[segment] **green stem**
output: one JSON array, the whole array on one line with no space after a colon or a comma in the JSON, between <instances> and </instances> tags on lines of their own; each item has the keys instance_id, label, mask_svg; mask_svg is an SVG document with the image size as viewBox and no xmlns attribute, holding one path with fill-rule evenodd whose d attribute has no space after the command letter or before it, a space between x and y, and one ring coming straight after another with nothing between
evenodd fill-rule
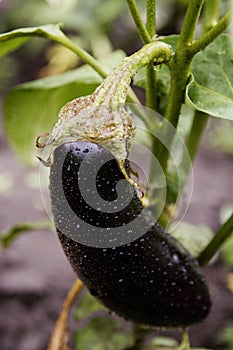
<instances>
[{"instance_id":1,"label":"green stem","mask_svg":"<svg viewBox=\"0 0 233 350\"><path fill-rule=\"evenodd\" d=\"M156 77L156 73L152 65L148 64L146 68L146 106L151 109L156 110L157 108L157 90ZM156 30L156 0L147 0L146 24L146 27L150 36L150 37L154 37Z\"/></svg>"},{"instance_id":2,"label":"green stem","mask_svg":"<svg viewBox=\"0 0 233 350\"><path fill-rule=\"evenodd\" d=\"M188 8L185 17L182 28L177 45L177 50L178 52L181 48L182 50L183 45L186 46L191 44L193 40L196 28L196 27L200 14L204 1L205 0L190 0Z\"/></svg>"},{"instance_id":3,"label":"green stem","mask_svg":"<svg viewBox=\"0 0 233 350\"><path fill-rule=\"evenodd\" d=\"M204 130L209 118L207 114L199 111L195 111L195 113L191 129L186 139L186 146L188 150L192 163L194 161ZM204 34L212 27L214 26L218 19L219 14L218 13L219 4L219 0L208 0L205 4L204 11L204 15L203 13L204 19L203 30ZM186 163L185 157L183 157L182 161L180 166L186 171L186 176L187 178L190 168ZM189 162L190 166L192 164Z\"/></svg>"},{"instance_id":4,"label":"green stem","mask_svg":"<svg viewBox=\"0 0 233 350\"><path fill-rule=\"evenodd\" d=\"M219 8L220 0L206 0L204 7L203 18L203 32L205 33L207 32L213 27L217 24L219 16Z\"/></svg>"},{"instance_id":5,"label":"green stem","mask_svg":"<svg viewBox=\"0 0 233 350\"><path fill-rule=\"evenodd\" d=\"M176 349L179 350L189 350L191 349L189 340L189 336L187 331L185 328L182 333L182 338L180 346Z\"/></svg>"},{"instance_id":6,"label":"green stem","mask_svg":"<svg viewBox=\"0 0 233 350\"><path fill-rule=\"evenodd\" d=\"M50 35L50 38L56 42L66 47L78 55L82 60L93 68L101 77L105 78L108 74L108 72L102 68L102 67L98 62L96 59L83 49L76 45L64 34L63 36Z\"/></svg>"},{"instance_id":7,"label":"green stem","mask_svg":"<svg viewBox=\"0 0 233 350\"><path fill-rule=\"evenodd\" d=\"M147 44L151 42L151 39L150 34L149 34L147 29L144 24L137 6L135 0L127 0L128 5L130 12L135 24L140 37L144 44Z\"/></svg>"},{"instance_id":8,"label":"green stem","mask_svg":"<svg viewBox=\"0 0 233 350\"><path fill-rule=\"evenodd\" d=\"M154 110L157 110L157 90L156 73L152 64L148 64L146 68L146 106Z\"/></svg>"},{"instance_id":9,"label":"green stem","mask_svg":"<svg viewBox=\"0 0 233 350\"><path fill-rule=\"evenodd\" d=\"M147 0L146 20L146 27L149 34L152 39L156 32L156 0Z\"/></svg>"},{"instance_id":10,"label":"green stem","mask_svg":"<svg viewBox=\"0 0 233 350\"><path fill-rule=\"evenodd\" d=\"M194 160L199 147L200 141L206 125L208 121L209 117L208 115L204 113L199 111L195 111L195 113L191 129L188 136L186 140L186 145L190 158L192 162L192 164ZM183 161L184 161L183 159L180 166L182 167Z\"/></svg>"},{"instance_id":11,"label":"green stem","mask_svg":"<svg viewBox=\"0 0 233 350\"><path fill-rule=\"evenodd\" d=\"M220 35L227 28L230 21L232 15L232 11L229 11L225 16L220 19L216 25L205 34L193 43L190 47L190 55L193 57L195 54L204 49Z\"/></svg>"},{"instance_id":12,"label":"green stem","mask_svg":"<svg viewBox=\"0 0 233 350\"><path fill-rule=\"evenodd\" d=\"M166 110L165 117L176 129L178 122L182 104L184 101L184 97L185 89L190 72L192 57L189 52L190 46L193 40L197 22L199 17L204 0L190 0L188 8L185 17L181 33L178 40L176 49L175 54L173 58L170 63L171 75L170 89L168 99L167 109ZM163 169L164 173L166 173L167 165L169 154L168 152L162 144L158 143L157 150L157 156Z\"/></svg>"},{"instance_id":13,"label":"green stem","mask_svg":"<svg viewBox=\"0 0 233 350\"><path fill-rule=\"evenodd\" d=\"M213 257L217 252L222 245L229 239L233 232L233 213L231 216L216 233L214 237L210 243L207 246L200 254L198 258L200 265L204 266L208 264L208 263Z\"/></svg>"},{"instance_id":14,"label":"green stem","mask_svg":"<svg viewBox=\"0 0 233 350\"><path fill-rule=\"evenodd\" d=\"M192 57L190 56L189 49L193 41L197 22L199 17L204 0L191 0L189 4L180 35L177 44L177 46L173 60L171 62L171 84L169 96L168 104L165 117L169 121L176 127L178 122L181 106L183 102L184 94L185 87L188 79Z\"/></svg>"}]
</instances>

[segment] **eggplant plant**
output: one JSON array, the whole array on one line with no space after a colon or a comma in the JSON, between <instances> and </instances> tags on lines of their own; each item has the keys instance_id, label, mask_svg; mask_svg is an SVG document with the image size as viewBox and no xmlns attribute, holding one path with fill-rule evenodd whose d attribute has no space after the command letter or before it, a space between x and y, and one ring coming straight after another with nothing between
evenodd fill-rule
<instances>
[{"instance_id":1,"label":"eggplant plant","mask_svg":"<svg viewBox=\"0 0 233 350\"><path fill-rule=\"evenodd\" d=\"M76 349L191 349L186 326L202 321L208 314L211 308L211 293L206 282L203 269L231 236L233 231L233 214L228 218L215 234L208 236L198 225L189 233L189 226L184 226L179 210L179 204L208 120L213 117L233 121L233 100L232 96L233 70L232 36L229 28L232 21L231 4L218 0L189 0L179 35L161 36L156 25L158 6L155 0L145 0L146 23L135 0L126 0L124 12L127 6L142 46L130 56L117 49L104 59L99 60L72 41L63 31L61 24L49 24L36 27L20 28L0 35L0 56L5 55L17 49L33 37L40 37L54 42L73 51L86 65L56 76L40 79L14 87L6 96L4 102L4 127L7 138L15 152L27 163L35 162L36 155L42 166L50 167L50 190L52 218L62 247L79 279L70 290L50 342L49 350L68 349L67 327L68 313L84 284L90 293L84 296L76 312L78 319L92 316L86 327L80 326L75 335ZM154 327L181 328L183 333L180 346L174 339L154 339L148 343L148 336ZM144 162L138 166L132 154L138 150L150 159L146 180L141 180L140 172L146 172ZM13 230L1 238L7 246L19 232L34 229L33 225L24 225L21 229ZM109 310L130 322L131 327L124 328L119 319L111 318L105 310L104 317L95 315L101 309ZM144 93L143 104L139 101L134 85L142 89ZM97 332L102 332L106 334L95 344ZM34 144L43 151L38 154ZM175 222L178 230L172 229Z\"/></svg>"}]
</instances>

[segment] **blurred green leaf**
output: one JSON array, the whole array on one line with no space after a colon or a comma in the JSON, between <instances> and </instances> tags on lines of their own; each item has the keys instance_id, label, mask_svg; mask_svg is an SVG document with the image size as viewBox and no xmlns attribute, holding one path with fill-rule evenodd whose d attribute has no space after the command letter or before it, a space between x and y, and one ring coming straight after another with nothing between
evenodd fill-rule
<instances>
[{"instance_id":1,"label":"blurred green leaf","mask_svg":"<svg viewBox=\"0 0 233 350\"><path fill-rule=\"evenodd\" d=\"M207 135L210 146L219 151L219 150L232 155L233 153L233 125L232 121L226 120L218 120L218 122L213 124L213 128Z\"/></svg>"},{"instance_id":2,"label":"blurred green leaf","mask_svg":"<svg viewBox=\"0 0 233 350\"><path fill-rule=\"evenodd\" d=\"M4 113L4 125L6 136L13 149L21 158L24 162L30 164L35 160L36 151L35 146L35 138L43 132L49 132L57 120L58 114L61 107L69 101L75 98L86 95L91 94L100 83L102 79L93 69L86 65L79 68L60 75L42 79L20 85L11 90L5 99L3 107ZM122 51L117 51L108 57L100 62L110 71L114 68L125 55Z\"/></svg>"},{"instance_id":3,"label":"blurred green leaf","mask_svg":"<svg viewBox=\"0 0 233 350\"><path fill-rule=\"evenodd\" d=\"M177 349L179 344L178 343L176 340L170 337L158 336L154 337L150 343L146 345L145 350L173 350Z\"/></svg>"},{"instance_id":4,"label":"blurred green leaf","mask_svg":"<svg viewBox=\"0 0 233 350\"><path fill-rule=\"evenodd\" d=\"M54 37L59 37L63 38L65 37L63 33L60 29L60 24L55 25L53 24L49 24L43 26L23 28L17 29L6 33L0 34L0 56L1 56L5 55L15 50L22 45L32 37L35 36L52 39L54 39Z\"/></svg>"},{"instance_id":5,"label":"blurred green leaf","mask_svg":"<svg viewBox=\"0 0 233 350\"><path fill-rule=\"evenodd\" d=\"M104 308L91 294L87 291L83 297L81 301L78 305L75 311L74 317L78 320L83 319L90 315L92 313L101 309L103 310Z\"/></svg>"},{"instance_id":6,"label":"blurred green leaf","mask_svg":"<svg viewBox=\"0 0 233 350\"><path fill-rule=\"evenodd\" d=\"M229 323L220 331L217 337L218 343L224 346L224 350L232 350L233 348L233 324L231 323Z\"/></svg>"},{"instance_id":7,"label":"blurred green leaf","mask_svg":"<svg viewBox=\"0 0 233 350\"><path fill-rule=\"evenodd\" d=\"M193 77L187 87L186 96L187 101L196 109L202 111L215 117L226 119L233 120L233 55L231 47L231 37L226 34L222 34L204 50L197 54L194 58L192 64L192 69L191 69Z\"/></svg>"},{"instance_id":8,"label":"blurred green leaf","mask_svg":"<svg viewBox=\"0 0 233 350\"><path fill-rule=\"evenodd\" d=\"M25 223L18 225L14 226L6 232L2 233L0 236L0 241L3 247L4 248L8 248L14 241L17 238L22 234L26 233L30 231L35 231L47 229L52 229L52 225L50 221L47 221L43 222L39 222Z\"/></svg>"},{"instance_id":9,"label":"blurred green leaf","mask_svg":"<svg viewBox=\"0 0 233 350\"><path fill-rule=\"evenodd\" d=\"M0 173L0 194L9 194L9 191L12 187L13 182L12 175L10 172L5 172L7 173Z\"/></svg>"},{"instance_id":10,"label":"blurred green leaf","mask_svg":"<svg viewBox=\"0 0 233 350\"><path fill-rule=\"evenodd\" d=\"M206 247L213 237L213 233L207 226L201 225L195 225L185 222L181 222L179 225L176 221L170 225L169 231L171 234L173 236L184 245L185 248L195 257L197 257L202 250Z\"/></svg>"},{"instance_id":11,"label":"blurred green leaf","mask_svg":"<svg viewBox=\"0 0 233 350\"><path fill-rule=\"evenodd\" d=\"M80 329L75 332L75 349L78 350L115 350L122 350L134 344L133 334L124 327L116 320L107 316L105 317L93 318L86 327Z\"/></svg>"},{"instance_id":12,"label":"blurred green leaf","mask_svg":"<svg viewBox=\"0 0 233 350\"><path fill-rule=\"evenodd\" d=\"M223 205L220 209L220 215L219 213L220 219L220 223L223 225L230 217L233 213L233 203L227 203Z\"/></svg>"},{"instance_id":13,"label":"blurred green leaf","mask_svg":"<svg viewBox=\"0 0 233 350\"><path fill-rule=\"evenodd\" d=\"M223 261L225 265L231 268L233 268L233 253L232 255L233 249L233 234L232 236L224 245L221 250L221 253Z\"/></svg>"}]
</instances>

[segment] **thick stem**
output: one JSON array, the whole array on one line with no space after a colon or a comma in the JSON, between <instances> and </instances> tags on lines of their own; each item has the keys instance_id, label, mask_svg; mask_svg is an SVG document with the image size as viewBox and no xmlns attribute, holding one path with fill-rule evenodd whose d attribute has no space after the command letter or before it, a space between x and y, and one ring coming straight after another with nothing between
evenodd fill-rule
<instances>
[{"instance_id":1,"label":"thick stem","mask_svg":"<svg viewBox=\"0 0 233 350\"><path fill-rule=\"evenodd\" d=\"M177 46L173 60L171 62L171 84L170 88L168 104L165 117L169 121L176 127L178 122L180 111L184 96L184 92L189 75L192 58L189 51L190 46L193 42L196 26L204 0L191 0L189 4L180 35L177 44Z\"/></svg>"},{"instance_id":2,"label":"thick stem","mask_svg":"<svg viewBox=\"0 0 233 350\"><path fill-rule=\"evenodd\" d=\"M150 34L149 34L147 29L144 24L137 6L135 0L127 0L128 5L130 12L135 24L140 37L144 44L147 44L151 42L151 39Z\"/></svg>"},{"instance_id":3,"label":"thick stem","mask_svg":"<svg viewBox=\"0 0 233 350\"><path fill-rule=\"evenodd\" d=\"M197 22L200 14L201 9L203 5L204 0L191 0L188 7L181 32L178 40L176 49L175 54L170 64L171 72L171 79L169 95L168 99L168 103L165 115L165 117L176 129L178 122L182 104L184 100L185 89L189 75L192 58L189 51L190 46L193 41ZM166 173L167 165L169 154L168 152L162 144L159 144L157 148L158 148L157 156L165 173Z\"/></svg>"},{"instance_id":4,"label":"thick stem","mask_svg":"<svg viewBox=\"0 0 233 350\"><path fill-rule=\"evenodd\" d=\"M198 258L198 260L201 266L204 266L208 264L208 263L214 256L217 252L223 245L231 236L233 233L233 213L231 216L217 232L212 240L207 246L200 254Z\"/></svg>"}]
</instances>

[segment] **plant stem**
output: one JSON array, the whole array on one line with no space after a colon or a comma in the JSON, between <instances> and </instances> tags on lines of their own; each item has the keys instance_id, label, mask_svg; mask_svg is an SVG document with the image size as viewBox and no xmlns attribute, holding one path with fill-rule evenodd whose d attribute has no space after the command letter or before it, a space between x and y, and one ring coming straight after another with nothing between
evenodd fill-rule
<instances>
[{"instance_id":1,"label":"plant stem","mask_svg":"<svg viewBox=\"0 0 233 350\"><path fill-rule=\"evenodd\" d=\"M151 38L155 35L156 31L156 0L147 0L146 20L146 28Z\"/></svg>"},{"instance_id":2,"label":"plant stem","mask_svg":"<svg viewBox=\"0 0 233 350\"><path fill-rule=\"evenodd\" d=\"M135 0L127 0L128 5L130 12L135 24L140 37L143 43L146 44L151 42L151 38L146 27L145 26L142 19L138 8L136 4Z\"/></svg>"},{"instance_id":3,"label":"plant stem","mask_svg":"<svg viewBox=\"0 0 233 350\"><path fill-rule=\"evenodd\" d=\"M225 16L220 19L216 25L205 34L193 43L190 47L190 55L193 57L195 54L204 49L212 42L227 28L230 21L232 15L232 11L229 11Z\"/></svg>"},{"instance_id":4,"label":"plant stem","mask_svg":"<svg viewBox=\"0 0 233 350\"><path fill-rule=\"evenodd\" d=\"M193 40L196 28L196 27L200 14L204 1L205 0L189 0L189 4L184 20L180 36L177 45L177 50L178 52L181 48L182 50L183 45L186 46L191 44Z\"/></svg>"},{"instance_id":5,"label":"plant stem","mask_svg":"<svg viewBox=\"0 0 233 350\"><path fill-rule=\"evenodd\" d=\"M189 49L194 37L196 26L204 0L190 0L188 8L185 17L182 29L177 44L176 50L173 58L170 63L171 74L171 78L170 89L168 99L167 109L166 110L165 117L176 129L178 122L181 108L184 98L185 89L187 82L189 76L192 57L189 52ZM158 143L157 150L157 156L163 169L164 173L166 173L168 159L169 157L169 153L161 143Z\"/></svg>"},{"instance_id":6,"label":"plant stem","mask_svg":"<svg viewBox=\"0 0 233 350\"><path fill-rule=\"evenodd\" d=\"M77 297L83 287L83 283L79 280L76 280L72 287L71 288L68 293L57 321L49 342L48 350L60 350L69 349L68 346L69 337L68 330L68 317L72 306L76 300Z\"/></svg>"},{"instance_id":7,"label":"plant stem","mask_svg":"<svg viewBox=\"0 0 233 350\"><path fill-rule=\"evenodd\" d=\"M152 65L153 64L148 64L146 68L146 106L151 109L156 110L157 108L157 90L156 77L156 73ZM150 36L150 37L154 37L156 30L156 0L147 0L147 10L146 23L146 27Z\"/></svg>"},{"instance_id":8,"label":"plant stem","mask_svg":"<svg viewBox=\"0 0 233 350\"><path fill-rule=\"evenodd\" d=\"M203 20L203 32L205 33L209 31L210 29L216 25L219 17L219 8L220 0L206 0L204 7Z\"/></svg>"},{"instance_id":9,"label":"plant stem","mask_svg":"<svg viewBox=\"0 0 233 350\"><path fill-rule=\"evenodd\" d=\"M190 158L192 162L192 164L194 160L199 147L199 144L206 125L208 121L209 117L207 114L199 111L195 111L195 113L191 129L188 136L186 140L186 146L189 153ZM182 159L181 164L181 168L183 165L184 159Z\"/></svg>"},{"instance_id":10,"label":"plant stem","mask_svg":"<svg viewBox=\"0 0 233 350\"><path fill-rule=\"evenodd\" d=\"M154 110L157 110L157 90L156 73L152 64L148 64L146 68L146 106Z\"/></svg>"},{"instance_id":11,"label":"plant stem","mask_svg":"<svg viewBox=\"0 0 233 350\"><path fill-rule=\"evenodd\" d=\"M181 343L177 350L189 350L191 349L189 341L189 337L188 333L186 329L184 329L182 333L182 338Z\"/></svg>"},{"instance_id":12,"label":"plant stem","mask_svg":"<svg viewBox=\"0 0 233 350\"><path fill-rule=\"evenodd\" d=\"M97 60L82 48L76 45L65 35L65 34L61 36L51 35L50 38L62 45L66 47L78 55L82 60L93 68L101 77L105 78L108 74L108 72L104 69L101 66Z\"/></svg>"},{"instance_id":13,"label":"plant stem","mask_svg":"<svg viewBox=\"0 0 233 350\"><path fill-rule=\"evenodd\" d=\"M193 41L197 22L199 17L202 6L204 2L203 0L191 0L189 4L180 35L177 44L177 46L173 60L171 62L171 84L168 103L165 118L173 124L176 129L177 125L181 107L183 100L185 87L188 79L192 57L190 57L189 48Z\"/></svg>"},{"instance_id":14,"label":"plant stem","mask_svg":"<svg viewBox=\"0 0 233 350\"><path fill-rule=\"evenodd\" d=\"M203 133L206 125L208 121L209 117L208 115L200 111L195 110L195 113L191 129L186 139L186 146L188 150L192 163L194 161L201 139ZM211 28L215 25L217 21L219 16L218 12L219 6L219 0L208 0L205 4L204 11L204 15L203 13L204 19L203 30L204 34ZM180 166L185 169L185 159L183 158ZM189 168L186 167L187 176L188 176Z\"/></svg>"},{"instance_id":15,"label":"plant stem","mask_svg":"<svg viewBox=\"0 0 233 350\"><path fill-rule=\"evenodd\" d=\"M217 252L219 249L227 240L232 235L233 231L233 213L230 218L224 223L216 233L214 237L204 250L199 254L198 260L201 266L204 266L208 264L208 263L213 257Z\"/></svg>"},{"instance_id":16,"label":"plant stem","mask_svg":"<svg viewBox=\"0 0 233 350\"><path fill-rule=\"evenodd\" d=\"M102 78L106 78L108 76L108 72L104 69L102 67L96 59L83 49L73 43L65 34L57 36L58 35L54 35L50 34L50 39L66 47L78 55L83 61L94 69ZM128 91L127 101L133 103L140 104L140 102L137 97L136 95L130 87Z\"/></svg>"}]
</instances>

